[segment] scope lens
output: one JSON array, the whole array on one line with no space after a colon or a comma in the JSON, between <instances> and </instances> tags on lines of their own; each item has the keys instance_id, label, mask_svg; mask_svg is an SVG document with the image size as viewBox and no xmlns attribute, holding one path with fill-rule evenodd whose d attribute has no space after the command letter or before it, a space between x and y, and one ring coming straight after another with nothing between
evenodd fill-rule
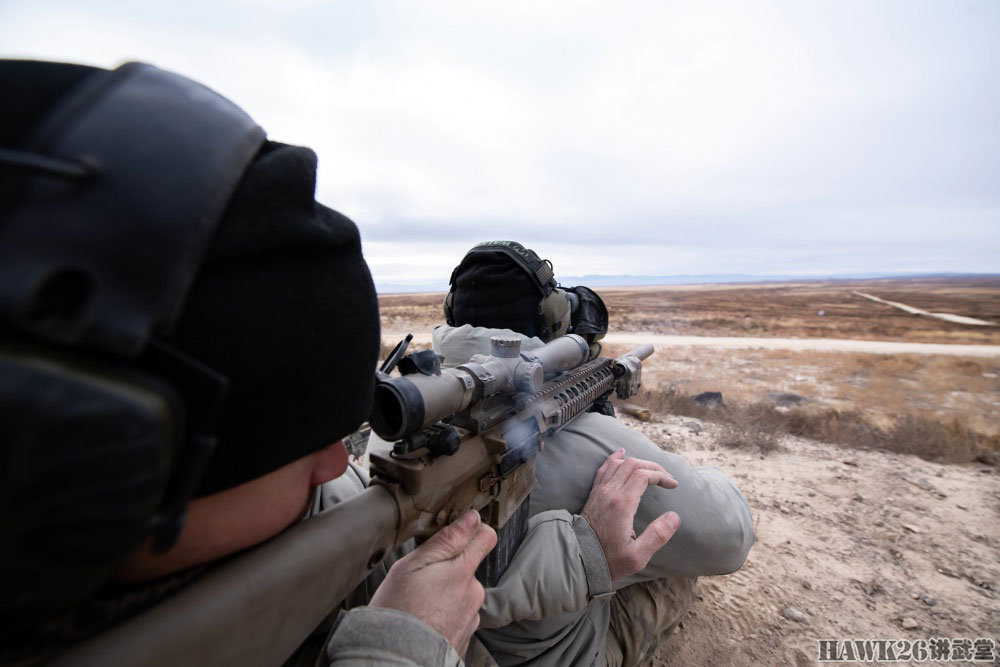
<instances>
[{"instance_id":1,"label":"scope lens","mask_svg":"<svg viewBox=\"0 0 1000 667\"><path fill-rule=\"evenodd\" d=\"M381 382L376 384L374 393L371 423L373 430L383 439L391 441L402 437L404 433L405 419L401 396L389 382Z\"/></svg>"},{"instance_id":2,"label":"scope lens","mask_svg":"<svg viewBox=\"0 0 1000 667\"><path fill-rule=\"evenodd\" d=\"M425 417L424 399L419 388L407 377L393 377L377 380L373 398L373 407L371 419L372 428L383 440L394 441L404 437L424 427Z\"/></svg>"}]
</instances>

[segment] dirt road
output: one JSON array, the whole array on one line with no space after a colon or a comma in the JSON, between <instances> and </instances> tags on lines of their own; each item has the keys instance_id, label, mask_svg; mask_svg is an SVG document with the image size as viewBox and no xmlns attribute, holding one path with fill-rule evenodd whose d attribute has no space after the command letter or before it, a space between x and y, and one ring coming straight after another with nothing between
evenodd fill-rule
<instances>
[{"instance_id":1,"label":"dirt road","mask_svg":"<svg viewBox=\"0 0 1000 667\"><path fill-rule=\"evenodd\" d=\"M883 299L879 297L866 293L853 290L852 294L862 297L877 303L888 305L914 315L918 315L930 317L954 323L978 326L996 326L995 323L980 319L949 313L931 312L902 303Z\"/></svg>"},{"instance_id":2,"label":"dirt road","mask_svg":"<svg viewBox=\"0 0 1000 667\"><path fill-rule=\"evenodd\" d=\"M640 333L609 334L604 340L610 343L633 344L648 343L665 346L692 346L737 349L772 349L857 352L885 354L919 354L1000 357L1000 345L982 345L921 343L815 338L800 339L786 338L717 337L668 335L648 335Z\"/></svg>"},{"instance_id":3,"label":"dirt road","mask_svg":"<svg viewBox=\"0 0 1000 667\"><path fill-rule=\"evenodd\" d=\"M765 338L646 334L638 332L611 333L602 341L611 344L636 345L646 343L664 347L688 346L733 349L770 349L855 352L883 354L917 354L989 357L1000 357L1000 345L978 345L855 340L820 338ZM382 331L383 342L394 343L403 338L407 332L396 332ZM427 345L431 343L430 332L415 333L413 343Z\"/></svg>"}]
</instances>

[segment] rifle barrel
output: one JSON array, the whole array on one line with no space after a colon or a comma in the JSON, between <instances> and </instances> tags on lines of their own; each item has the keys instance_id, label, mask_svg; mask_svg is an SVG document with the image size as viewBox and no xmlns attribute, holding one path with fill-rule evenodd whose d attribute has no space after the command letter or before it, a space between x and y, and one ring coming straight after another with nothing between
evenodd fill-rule
<instances>
[{"instance_id":1,"label":"rifle barrel","mask_svg":"<svg viewBox=\"0 0 1000 667\"><path fill-rule=\"evenodd\" d=\"M650 344L643 344L628 352L628 356L633 356L641 360L645 360L654 353L654 347Z\"/></svg>"}]
</instances>

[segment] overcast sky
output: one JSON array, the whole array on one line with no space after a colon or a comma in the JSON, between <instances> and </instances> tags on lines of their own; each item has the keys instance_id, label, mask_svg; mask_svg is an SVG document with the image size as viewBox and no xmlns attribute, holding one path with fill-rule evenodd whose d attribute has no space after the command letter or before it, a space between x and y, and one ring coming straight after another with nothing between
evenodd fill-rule
<instances>
[{"instance_id":1,"label":"overcast sky","mask_svg":"<svg viewBox=\"0 0 1000 667\"><path fill-rule=\"evenodd\" d=\"M0 51L5 56L68 60L109 67L127 60L145 60L202 81L242 105L277 140L311 146L320 156L318 199L356 220L377 283L446 281L451 268L474 242L497 237L519 240L553 261L558 274L812 274L942 271L1000 272L1000 2L993 0L774 2L436 2L348 2L281 0L139 2L0 0Z\"/></svg>"}]
</instances>

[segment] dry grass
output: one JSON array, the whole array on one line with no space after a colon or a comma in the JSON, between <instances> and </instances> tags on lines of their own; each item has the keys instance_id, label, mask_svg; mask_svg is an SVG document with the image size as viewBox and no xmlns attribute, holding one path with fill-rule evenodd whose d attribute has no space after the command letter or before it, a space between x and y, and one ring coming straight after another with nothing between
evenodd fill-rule
<instances>
[{"instance_id":1,"label":"dry grass","mask_svg":"<svg viewBox=\"0 0 1000 667\"><path fill-rule=\"evenodd\" d=\"M1000 410L1000 360L957 356L899 355L773 350L726 350L692 347L661 347L644 363L643 382L646 387L673 387L684 394L694 395L704 391L723 391L727 401L750 403L764 399L770 393L791 392L805 397L812 409L829 408L843 413L854 411L864 413L868 422L889 429L898 415L913 413L947 424L957 420L971 429L988 434L1000 434L1000 425L996 416ZM615 357L627 351L627 346L607 345L604 353Z\"/></svg>"},{"instance_id":2,"label":"dry grass","mask_svg":"<svg viewBox=\"0 0 1000 667\"><path fill-rule=\"evenodd\" d=\"M757 448L762 454L778 449L781 432L776 417L780 415L770 406L759 403L750 403L733 410L727 415L719 442L724 446L738 448Z\"/></svg>"},{"instance_id":3,"label":"dry grass","mask_svg":"<svg viewBox=\"0 0 1000 667\"><path fill-rule=\"evenodd\" d=\"M443 305L444 293L416 294L379 295L379 303L382 331L387 332L424 332L429 331L435 326L444 322Z\"/></svg>"},{"instance_id":4,"label":"dry grass","mask_svg":"<svg viewBox=\"0 0 1000 667\"><path fill-rule=\"evenodd\" d=\"M975 327L910 315L886 305L874 303L850 293L859 290L935 312L948 312L1000 323L1000 276L974 279L827 281L779 284L717 285L598 289L608 306L612 331L643 331L662 334L810 338L839 338L920 342L1000 344L1000 327Z\"/></svg>"},{"instance_id":5,"label":"dry grass","mask_svg":"<svg viewBox=\"0 0 1000 667\"><path fill-rule=\"evenodd\" d=\"M681 414L723 423L723 444L771 449L784 434L853 447L887 450L917 455L928 460L967 462L1000 450L1000 426L996 417L1000 403L1000 364L993 359L916 355L890 355L770 350L718 350L690 347L658 350L644 364L642 404L661 413ZM691 397L705 391L722 391L726 408L714 409L695 404ZM772 395L779 393L793 393L803 398L801 405L777 409ZM606 353L614 356L626 352L622 346L608 346Z\"/></svg>"},{"instance_id":6,"label":"dry grass","mask_svg":"<svg viewBox=\"0 0 1000 667\"><path fill-rule=\"evenodd\" d=\"M657 412L685 415L719 423L723 426L719 443L729 447L756 448L765 453L777 449L781 435L792 435L854 448L877 449L918 456L927 460L957 463L964 463L976 460L994 460L1000 452L1000 435L983 433L969 428L957 419L946 422L914 414L902 414L886 427L873 423L862 411L819 408L813 406L782 408L767 400L749 401L731 400L718 407L705 406L694 401L693 396L670 387L643 390L634 402Z\"/></svg>"},{"instance_id":7,"label":"dry grass","mask_svg":"<svg viewBox=\"0 0 1000 667\"><path fill-rule=\"evenodd\" d=\"M651 333L767 337L816 337L950 343L1000 344L1000 327L975 327L915 316L853 295L852 291L859 290L935 312L947 312L1000 322L1000 276L970 279L920 279L679 286L598 289L609 309L611 331L643 331ZM443 320L442 309L443 293L380 295L383 331L426 331Z\"/></svg>"}]
</instances>

